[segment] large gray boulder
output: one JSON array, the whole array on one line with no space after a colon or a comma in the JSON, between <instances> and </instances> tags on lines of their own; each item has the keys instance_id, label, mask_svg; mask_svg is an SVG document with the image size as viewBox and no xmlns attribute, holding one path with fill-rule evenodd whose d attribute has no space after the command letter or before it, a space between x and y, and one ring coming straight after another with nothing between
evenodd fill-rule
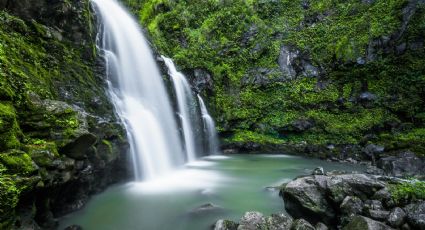
<instances>
[{"instance_id":1,"label":"large gray boulder","mask_svg":"<svg viewBox=\"0 0 425 230\"><path fill-rule=\"evenodd\" d=\"M329 180L329 177L318 175L310 176L297 179L288 183L283 190L283 197L286 209L289 214L295 218L305 218L312 223L316 223L320 221L327 223L335 223L336 214L331 204L326 197L326 181Z\"/></svg>"}]
</instances>

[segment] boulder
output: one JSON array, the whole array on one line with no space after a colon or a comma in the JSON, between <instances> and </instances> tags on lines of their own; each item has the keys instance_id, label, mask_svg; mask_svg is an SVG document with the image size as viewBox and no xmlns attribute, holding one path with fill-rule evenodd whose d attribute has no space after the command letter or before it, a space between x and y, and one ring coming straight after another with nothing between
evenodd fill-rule
<instances>
[{"instance_id":1,"label":"boulder","mask_svg":"<svg viewBox=\"0 0 425 230\"><path fill-rule=\"evenodd\" d=\"M290 229L293 223L293 218L283 213L278 213L280 214L273 214L270 216L266 217L265 221L268 230L281 230Z\"/></svg>"},{"instance_id":2,"label":"boulder","mask_svg":"<svg viewBox=\"0 0 425 230\"><path fill-rule=\"evenodd\" d=\"M363 153L371 159L373 164L375 165L376 161L379 157L379 155L383 153L385 149L385 147L383 146L372 144L367 144L362 150Z\"/></svg>"},{"instance_id":3,"label":"boulder","mask_svg":"<svg viewBox=\"0 0 425 230\"><path fill-rule=\"evenodd\" d=\"M385 221L388 217L390 213L389 211L379 210L369 210L369 212L367 213L369 217L370 217L375 220L381 221Z\"/></svg>"},{"instance_id":4,"label":"boulder","mask_svg":"<svg viewBox=\"0 0 425 230\"><path fill-rule=\"evenodd\" d=\"M220 220L217 221L214 226L214 230L237 230L238 226L238 224L234 222L233 221L220 219Z\"/></svg>"},{"instance_id":5,"label":"boulder","mask_svg":"<svg viewBox=\"0 0 425 230\"><path fill-rule=\"evenodd\" d=\"M387 223L393 227L397 227L401 226L405 222L406 216L406 214L402 208L396 207L390 213L387 220Z\"/></svg>"},{"instance_id":6,"label":"boulder","mask_svg":"<svg viewBox=\"0 0 425 230\"><path fill-rule=\"evenodd\" d=\"M341 203L345 197L349 195L353 196L353 195L358 197L363 200L365 200L372 195L377 191L381 189L385 186L385 183L377 180L364 174L345 174L331 177L327 181L327 186L330 191L332 200L337 203Z\"/></svg>"},{"instance_id":7,"label":"boulder","mask_svg":"<svg viewBox=\"0 0 425 230\"><path fill-rule=\"evenodd\" d=\"M263 214L259 212L246 212L242 218L240 220L237 230L254 230L261 229L261 226L265 225L265 219Z\"/></svg>"},{"instance_id":8,"label":"boulder","mask_svg":"<svg viewBox=\"0 0 425 230\"><path fill-rule=\"evenodd\" d=\"M341 213L345 215L352 215L361 214L363 209L363 204L362 200L357 197L353 196L349 196L345 197L340 206Z\"/></svg>"},{"instance_id":9,"label":"boulder","mask_svg":"<svg viewBox=\"0 0 425 230\"><path fill-rule=\"evenodd\" d=\"M323 167L318 167L314 169L312 173L312 175L324 175L325 174L324 171Z\"/></svg>"},{"instance_id":10,"label":"boulder","mask_svg":"<svg viewBox=\"0 0 425 230\"><path fill-rule=\"evenodd\" d=\"M324 224L320 222L316 224L315 227L316 230L328 230L329 228Z\"/></svg>"},{"instance_id":11,"label":"boulder","mask_svg":"<svg viewBox=\"0 0 425 230\"><path fill-rule=\"evenodd\" d=\"M425 230L425 201L422 201L417 203L408 205L403 209L406 211L407 215L407 221L410 225L416 229Z\"/></svg>"},{"instance_id":12,"label":"boulder","mask_svg":"<svg viewBox=\"0 0 425 230\"><path fill-rule=\"evenodd\" d=\"M285 205L285 208L289 214L295 218L307 218L308 221L315 223L322 221L326 223L335 223L335 212L331 204L326 197L326 181L329 177L317 175L317 176L302 177L288 183L283 190L283 197Z\"/></svg>"},{"instance_id":13,"label":"boulder","mask_svg":"<svg viewBox=\"0 0 425 230\"><path fill-rule=\"evenodd\" d=\"M383 223L379 222L363 216L356 216L345 226L344 226L343 230L391 230L392 228L388 226Z\"/></svg>"},{"instance_id":14,"label":"boulder","mask_svg":"<svg viewBox=\"0 0 425 230\"><path fill-rule=\"evenodd\" d=\"M295 220L292 226L291 230L315 230L315 228L307 221L303 219L299 219Z\"/></svg>"},{"instance_id":15,"label":"boulder","mask_svg":"<svg viewBox=\"0 0 425 230\"><path fill-rule=\"evenodd\" d=\"M424 175L425 171L425 160L422 159L416 156L414 153L408 151L399 154L398 156L393 156L382 158L378 161L377 166L382 169L383 169L385 174L390 176L401 177L409 177L421 175Z\"/></svg>"}]
</instances>

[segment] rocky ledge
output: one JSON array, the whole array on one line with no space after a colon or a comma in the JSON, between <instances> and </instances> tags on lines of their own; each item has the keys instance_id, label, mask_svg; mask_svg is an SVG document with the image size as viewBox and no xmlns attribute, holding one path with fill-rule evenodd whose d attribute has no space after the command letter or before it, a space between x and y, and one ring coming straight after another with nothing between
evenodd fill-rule
<instances>
[{"instance_id":1,"label":"rocky ledge","mask_svg":"<svg viewBox=\"0 0 425 230\"><path fill-rule=\"evenodd\" d=\"M340 229L349 230L404 229L425 229L425 183L417 180L406 180L388 176L354 173L330 172L324 173L322 169L315 169L312 175L299 177L281 187L280 194L284 201L286 213L273 214L267 217L258 212L247 212L238 223L228 220L218 220L215 225L215 230L224 230L273 229Z\"/></svg>"}]
</instances>

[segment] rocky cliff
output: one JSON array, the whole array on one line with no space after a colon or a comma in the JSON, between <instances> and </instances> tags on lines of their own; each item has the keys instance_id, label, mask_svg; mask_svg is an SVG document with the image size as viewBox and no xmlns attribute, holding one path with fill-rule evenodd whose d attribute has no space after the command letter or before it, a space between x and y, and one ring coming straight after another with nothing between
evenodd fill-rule
<instances>
[{"instance_id":1,"label":"rocky cliff","mask_svg":"<svg viewBox=\"0 0 425 230\"><path fill-rule=\"evenodd\" d=\"M356 1L322 0L318 1L300 0L207 1L127 0L134 8L151 36L153 44L163 53L173 58L191 79L194 89L207 97L217 122L225 148L242 151L272 151L283 150L325 157L365 157L370 159L371 155L384 152L390 153L408 149L424 155L425 138L424 119L425 72L424 33L425 3L420 0L392 0Z\"/></svg>"},{"instance_id":2,"label":"rocky cliff","mask_svg":"<svg viewBox=\"0 0 425 230\"><path fill-rule=\"evenodd\" d=\"M102 59L98 57L95 45L96 23L88 0L67 1L55 0L25 1L0 0L0 200L0 229L20 228L26 226L36 229L40 226L47 229L55 228L57 217L79 208L85 203L90 195L127 176L125 165L125 155L127 147L125 133L108 99Z\"/></svg>"}]
</instances>

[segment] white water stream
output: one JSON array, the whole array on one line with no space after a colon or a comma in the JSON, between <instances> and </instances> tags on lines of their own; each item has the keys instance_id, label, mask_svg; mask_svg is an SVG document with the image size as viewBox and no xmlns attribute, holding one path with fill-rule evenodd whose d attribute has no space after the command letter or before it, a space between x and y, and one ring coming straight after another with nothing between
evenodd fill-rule
<instances>
[{"instance_id":1,"label":"white water stream","mask_svg":"<svg viewBox=\"0 0 425 230\"><path fill-rule=\"evenodd\" d=\"M136 180L153 179L165 174L175 167L185 162L185 157L171 105L162 78L152 54L150 48L137 23L116 0L92 0L101 20L101 40L98 44L105 54L107 73L110 84L109 90L117 112L125 124L129 140Z\"/></svg>"}]
</instances>

